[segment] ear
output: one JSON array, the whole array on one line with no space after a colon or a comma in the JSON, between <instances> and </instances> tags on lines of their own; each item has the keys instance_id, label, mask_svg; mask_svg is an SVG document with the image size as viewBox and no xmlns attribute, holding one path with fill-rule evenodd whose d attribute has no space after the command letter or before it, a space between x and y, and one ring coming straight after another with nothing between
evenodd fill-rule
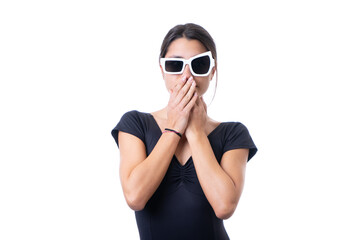
<instances>
[{"instance_id":1,"label":"ear","mask_svg":"<svg viewBox=\"0 0 360 240\"><path fill-rule=\"evenodd\" d=\"M159 64L163 78L164 79L165 79L164 76L164 72L162 68L161 64Z\"/></svg>"},{"instance_id":2,"label":"ear","mask_svg":"<svg viewBox=\"0 0 360 240\"><path fill-rule=\"evenodd\" d=\"M216 70L216 66L215 65L211 71L210 76L210 82L212 80L215 74L217 69Z\"/></svg>"}]
</instances>

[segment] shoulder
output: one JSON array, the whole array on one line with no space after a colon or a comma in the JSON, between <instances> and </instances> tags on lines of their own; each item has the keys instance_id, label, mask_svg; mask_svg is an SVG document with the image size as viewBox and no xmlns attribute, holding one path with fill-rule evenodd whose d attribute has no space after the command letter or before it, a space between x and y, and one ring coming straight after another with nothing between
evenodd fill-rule
<instances>
[{"instance_id":1,"label":"shoulder","mask_svg":"<svg viewBox=\"0 0 360 240\"><path fill-rule=\"evenodd\" d=\"M248 131L247 127L242 123L240 122L230 121L232 122L222 122L223 127L226 133L230 134L233 133L237 133L241 132Z\"/></svg>"},{"instance_id":2,"label":"shoulder","mask_svg":"<svg viewBox=\"0 0 360 240\"><path fill-rule=\"evenodd\" d=\"M128 133L134 135L144 141L144 138L147 127L149 120L149 114L135 110L132 110L125 113L117 124L112 130L111 133L117 144L118 144L117 137L118 139L118 132L120 131Z\"/></svg>"},{"instance_id":3,"label":"shoulder","mask_svg":"<svg viewBox=\"0 0 360 240\"><path fill-rule=\"evenodd\" d=\"M213 119L209 118L208 120L208 124L209 128L214 128L212 129L220 128L221 131L227 132L231 132L235 130L239 131L242 130L247 130L246 126L242 123L238 121L229 121L223 122L217 121Z\"/></svg>"},{"instance_id":4,"label":"shoulder","mask_svg":"<svg viewBox=\"0 0 360 240\"><path fill-rule=\"evenodd\" d=\"M250 151L248 160L249 160L254 156L257 151L257 148L252 138L248 129L243 123L239 122L224 122L223 121L222 126L223 137L225 144L224 150L226 151L234 149L243 148L248 148Z\"/></svg>"},{"instance_id":5,"label":"shoulder","mask_svg":"<svg viewBox=\"0 0 360 240\"><path fill-rule=\"evenodd\" d=\"M250 134L248 129L243 123L235 121L230 121L232 122L222 122L221 125L221 131L223 135L223 137L227 140L232 140L237 138L240 139L248 139L250 138Z\"/></svg>"},{"instance_id":6,"label":"shoulder","mask_svg":"<svg viewBox=\"0 0 360 240\"><path fill-rule=\"evenodd\" d=\"M231 121L223 122L217 121L213 119L209 118L208 120L207 127L206 126L208 134L213 132L219 134L221 134L224 139L228 138L230 134L238 133L243 131L247 131L247 129L245 125L240 122L236 121Z\"/></svg>"},{"instance_id":7,"label":"shoulder","mask_svg":"<svg viewBox=\"0 0 360 240\"><path fill-rule=\"evenodd\" d=\"M150 113L138 111L139 110L132 110L123 114L122 118L121 116L120 122L130 124L134 123L142 125L147 125L149 121L151 121L152 116L151 115Z\"/></svg>"},{"instance_id":8,"label":"shoulder","mask_svg":"<svg viewBox=\"0 0 360 240\"><path fill-rule=\"evenodd\" d=\"M132 110L130 111L129 111L123 114L122 118L142 118L146 117L147 114L148 116L148 113L137 111L139 110Z\"/></svg>"},{"instance_id":9,"label":"shoulder","mask_svg":"<svg viewBox=\"0 0 360 240\"><path fill-rule=\"evenodd\" d=\"M220 134L224 137L227 138L230 133L230 135L232 134L244 131L247 131L247 129L245 125L240 122L229 121L227 122L220 122L212 120L211 121L208 125L209 127L209 129L214 129L212 130L218 134Z\"/></svg>"}]
</instances>

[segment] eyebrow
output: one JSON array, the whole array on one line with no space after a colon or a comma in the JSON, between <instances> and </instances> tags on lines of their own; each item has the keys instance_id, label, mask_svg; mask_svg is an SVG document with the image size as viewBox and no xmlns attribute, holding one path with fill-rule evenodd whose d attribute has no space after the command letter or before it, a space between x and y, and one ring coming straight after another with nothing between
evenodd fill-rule
<instances>
[{"instance_id":1,"label":"eyebrow","mask_svg":"<svg viewBox=\"0 0 360 240\"><path fill-rule=\"evenodd\" d=\"M167 57L169 58L184 58L182 56L174 55L172 56Z\"/></svg>"}]
</instances>

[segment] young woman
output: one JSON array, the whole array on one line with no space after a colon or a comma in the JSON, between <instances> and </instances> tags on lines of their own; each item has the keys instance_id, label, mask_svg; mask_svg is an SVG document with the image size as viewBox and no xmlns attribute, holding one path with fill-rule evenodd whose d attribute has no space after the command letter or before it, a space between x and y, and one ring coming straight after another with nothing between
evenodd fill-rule
<instances>
[{"instance_id":1,"label":"young woman","mask_svg":"<svg viewBox=\"0 0 360 240\"><path fill-rule=\"evenodd\" d=\"M223 224L223 219L229 218L235 210L243 188L247 161L253 157L257 150L246 127L238 122L218 122L207 116L207 108L202 96L207 91L210 82L216 73L217 59L215 43L207 31L199 25L187 24L176 26L169 31L162 42L160 57L160 68L167 88L170 95L168 104L161 110L151 113L132 111L125 113L111 133L120 149L120 177L123 190L127 203L135 212L139 232L141 240L174 240L229 239Z\"/></svg>"}]
</instances>

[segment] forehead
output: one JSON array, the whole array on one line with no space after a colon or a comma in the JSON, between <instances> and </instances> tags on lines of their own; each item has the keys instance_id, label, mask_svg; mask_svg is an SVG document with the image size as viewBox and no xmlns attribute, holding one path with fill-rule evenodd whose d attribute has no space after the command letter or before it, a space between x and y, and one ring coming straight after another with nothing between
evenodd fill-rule
<instances>
[{"instance_id":1,"label":"forehead","mask_svg":"<svg viewBox=\"0 0 360 240\"><path fill-rule=\"evenodd\" d=\"M188 59L194 56L202 53L208 51L205 47L200 41L192 39L180 38L175 40L169 45L166 55L164 56L168 58L174 57L178 57L186 59Z\"/></svg>"}]
</instances>

